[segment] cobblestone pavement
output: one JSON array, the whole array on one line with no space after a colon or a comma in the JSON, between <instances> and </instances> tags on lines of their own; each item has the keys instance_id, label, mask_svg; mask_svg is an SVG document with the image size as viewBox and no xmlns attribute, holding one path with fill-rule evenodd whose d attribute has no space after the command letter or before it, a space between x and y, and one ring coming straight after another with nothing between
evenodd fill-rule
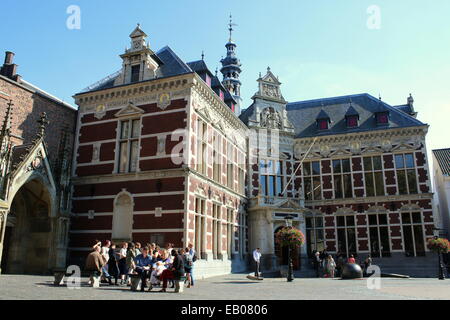
<instances>
[{"instance_id":1,"label":"cobblestone pavement","mask_svg":"<svg viewBox=\"0 0 450 320\"><path fill-rule=\"evenodd\" d=\"M366 280L311 279L296 279L291 283L287 283L285 279L275 278L262 281L249 281L244 274L233 274L196 281L195 288L186 289L180 294L174 294L170 288L167 293L159 293L157 288L153 289L154 292L131 292L129 287L110 286L103 283L100 288L95 289L87 286L87 279L83 277L81 288L69 290L66 286L54 287L52 276L32 276L0 275L0 299L26 299L77 300L115 300L119 299L134 300L152 299L203 300L211 299L220 300L276 300L280 299L293 300L301 300L305 299L320 300L336 299L349 300L374 300L385 299L389 300L408 299L443 299L450 300L450 280L440 281L436 279L400 279L382 278L380 290L368 290Z\"/></svg>"}]
</instances>

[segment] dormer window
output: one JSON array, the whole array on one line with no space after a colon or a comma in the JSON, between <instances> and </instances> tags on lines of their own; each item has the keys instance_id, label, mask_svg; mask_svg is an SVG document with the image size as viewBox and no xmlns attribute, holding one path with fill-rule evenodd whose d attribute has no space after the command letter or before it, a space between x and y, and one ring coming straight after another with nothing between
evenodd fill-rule
<instances>
[{"instance_id":1,"label":"dormer window","mask_svg":"<svg viewBox=\"0 0 450 320\"><path fill-rule=\"evenodd\" d=\"M211 77L207 76L209 75L207 73L205 76L205 81L210 88L211 86Z\"/></svg>"},{"instance_id":2,"label":"dormer window","mask_svg":"<svg viewBox=\"0 0 450 320\"><path fill-rule=\"evenodd\" d=\"M321 111L317 117L316 119L317 125L318 130L320 131L324 130L328 130L331 122L330 118L327 113L323 110L321 110Z\"/></svg>"},{"instance_id":3,"label":"dormer window","mask_svg":"<svg viewBox=\"0 0 450 320\"><path fill-rule=\"evenodd\" d=\"M346 119L346 123L348 128L353 128L358 127L358 116L354 115L350 116L347 116Z\"/></svg>"},{"instance_id":4,"label":"dormer window","mask_svg":"<svg viewBox=\"0 0 450 320\"><path fill-rule=\"evenodd\" d=\"M327 119L322 119L318 120L318 129L321 130L328 130L329 128L329 123Z\"/></svg>"},{"instance_id":5,"label":"dormer window","mask_svg":"<svg viewBox=\"0 0 450 320\"><path fill-rule=\"evenodd\" d=\"M384 125L389 123L389 116L388 112L379 112L375 114L376 118L377 125Z\"/></svg>"},{"instance_id":6,"label":"dormer window","mask_svg":"<svg viewBox=\"0 0 450 320\"><path fill-rule=\"evenodd\" d=\"M350 105L345 115L346 124L347 128L353 128L358 127L359 118L359 114L353 106L351 102Z\"/></svg>"}]
</instances>

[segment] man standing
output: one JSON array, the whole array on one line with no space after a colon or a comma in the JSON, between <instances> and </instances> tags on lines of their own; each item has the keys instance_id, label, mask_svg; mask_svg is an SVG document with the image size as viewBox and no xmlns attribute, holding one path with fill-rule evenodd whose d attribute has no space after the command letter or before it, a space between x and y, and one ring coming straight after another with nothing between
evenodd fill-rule
<instances>
[{"instance_id":1,"label":"man standing","mask_svg":"<svg viewBox=\"0 0 450 320\"><path fill-rule=\"evenodd\" d=\"M145 291L144 290L146 286L147 279L150 277L150 273L152 268L153 261L152 256L148 255L149 251L149 247L144 247L142 250L142 254L138 255L135 259L136 271L141 277L141 291ZM152 289L151 284L149 290L149 291Z\"/></svg>"},{"instance_id":2,"label":"man standing","mask_svg":"<svg viewBox=\"0 0 450 320\"><path fill-rule=\"evenodd\" d=\"M315 252L314 255L314 267L316 271L316 274L317 278L320 278L320 267L321 265L320 252Z\"/></svg>"},{"instance_id":3,"label":"man standing","mask_svg":"<svg viewBox=\"0 0 450 320\"><path fill-rule=\"evenodd\" d=\"M192 263L190 273L190 286L193 287L194 285L194 264L198 259L198 257L195 249L194 248L192 243L190 243L188 244L189 252L190 256L191 254L192 259Z\"/></svg>"},{"instance_id":4,"label":"man standing","mask_svg":"<svg viewBox=\"0 0 450 320\"><path fill-rule=\"evenodd\" d=\"M253 252L253 258L255 262L255 276L258 280L260 277L260 261L261 257L260 248L256 248Z\"/></svg>"},{"instance_id":5,"label":"man standing","mask_svg":"<svg viewBox=\"0 0 450 320\"><path fill-rule=\"evenodd\" d=\"M109 284L112 285L111 278L111 277L108 272L108 266L109 254L109 250L111 245L111 241L106 239L105 244L101 249L101 254L103 257L105 261L105 265L102 268L102 275L107 279L108 279Z\"/></svg>"}]
</instances>

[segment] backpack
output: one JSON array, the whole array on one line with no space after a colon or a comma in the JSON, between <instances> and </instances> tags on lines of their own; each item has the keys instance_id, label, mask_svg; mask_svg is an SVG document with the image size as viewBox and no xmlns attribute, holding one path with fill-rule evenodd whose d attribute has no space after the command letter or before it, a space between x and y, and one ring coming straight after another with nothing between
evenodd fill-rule
<instances>
[{"instance_id":1,"label":"backpack","mask_svg":"<svg viewBox=\"0 0 450 320\"><path fill-rule=\"evenodd\" d=\"M197 254L194 250L194 253L192 257L192 262L196 262L198 259Z\"/></svg>"}]
</instances>

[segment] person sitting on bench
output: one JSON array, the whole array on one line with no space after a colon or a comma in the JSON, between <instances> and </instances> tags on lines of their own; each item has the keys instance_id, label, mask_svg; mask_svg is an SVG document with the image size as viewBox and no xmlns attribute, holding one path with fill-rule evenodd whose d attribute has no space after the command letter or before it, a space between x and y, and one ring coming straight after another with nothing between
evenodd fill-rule
<instances>
[{"instance_id":1,"label":"person sitting on bench","mask_svg":"<svg viewBox=\"0 0 450 320\"><path fill-rule=\"evenodd\" d=\"M150 280L151 286L155 286L160 285L160 277L161 275L166 269L163 262L162 261L158 261L157 263L156 261L155 267L151 274L151 278Z\"/></svg>"},{"instance_id":2,"label":"person sitting on bench","mask_svg":"<svg viewBox=\"0 0 450 320\"><path fill-rule=\"evenodd\" d=\"M163 281L163 287L161 291L159 292L166 292L167 284L168 280L178 280L178 282L183 275L184 277L184 264L183 259L177 250L173 249L171 253L171 254L174 258L172 266L168 269L164 270L159 279Z\"/></svg>"},{"instance_id":3,"label":"person sitting on bench","mask_svg":"<svg viewBox=\"0 0 450 320\"><path fill-rule=\"evenodd\" d=\"M144 291L146 284L147 279L149 278L153 263L154 262L152 258L148 253L149 253L149 248L145 246L142 250L142 253L135 258L135 262L136 266L135 270L141 277L141 291Z\"/></svg>"},{"instance_id":4,"label":"person sitting on bench","mask_svg":"<svg viewBox=\"0 0 450 320\"><path fill-rule=\"evenodd\" d=\"M87 257L85 267L85 271L91 272L90 283L93 283L93 277L91 276L101 276L103 266L107 264L104 258L101 254L101 245L102 244L98 243L97 244L93 246L93 250Z\"/></svg>"}]
</instances>

